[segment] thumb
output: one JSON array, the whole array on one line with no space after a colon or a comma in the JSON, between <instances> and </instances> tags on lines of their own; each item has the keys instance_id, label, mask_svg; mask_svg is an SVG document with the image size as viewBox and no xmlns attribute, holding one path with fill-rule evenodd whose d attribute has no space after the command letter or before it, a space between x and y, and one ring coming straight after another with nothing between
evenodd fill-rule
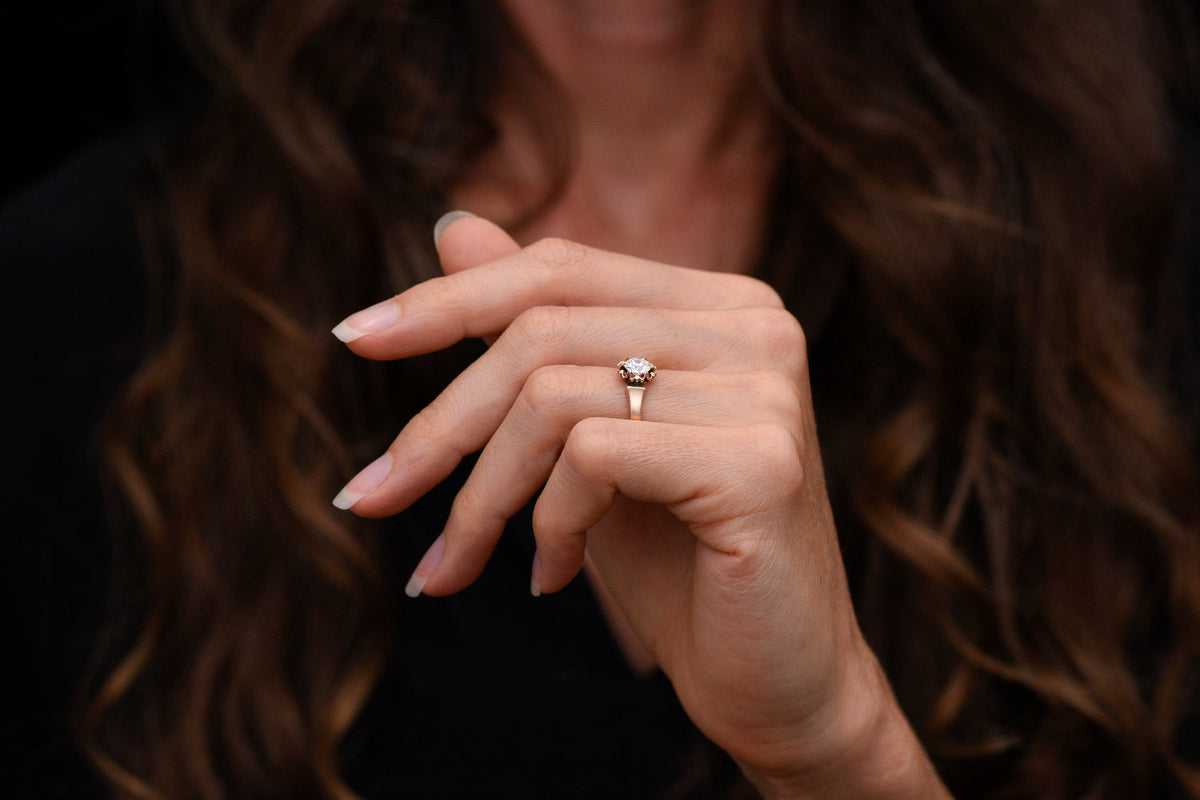
<instances>
[{"instance_id":1,"label":"thumb","mask_svg":"<svg viewBox=\"0 0 1200 800\"><path fill-rule=\"evenodd\" d=\"M518 252L522 248L504 230L494 223L464 211L451 211L440 218L435 226L434 234L435 242L444 273L450 275Z\"/></svg>"}]
</instances>

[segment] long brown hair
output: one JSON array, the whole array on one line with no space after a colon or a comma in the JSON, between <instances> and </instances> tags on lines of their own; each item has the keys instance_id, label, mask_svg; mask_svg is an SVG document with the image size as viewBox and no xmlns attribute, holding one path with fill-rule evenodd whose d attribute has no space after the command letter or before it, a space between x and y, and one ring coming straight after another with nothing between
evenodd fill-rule
<instances>
[{"instance_id":1,"label":"long brown hair","mask_svg":"<svg viewBox=\"0 0 1200 800\"><path fill-rule=\"evenodd\" d=\"M786 292L800 268L840 270L846 277L840 315L814 355L814 395L860 620L913 722L952 789L977 797L1137 797L1165 770L1200 798L1200 779L1174 756L1180 714L1195 710L1200 638L1200 508L1193 434L1169 399L1164 340L1149 336L1175 241L1176 177L1166 26L1158 7L1148 1L863 0L817 4L776 1L755 4L759 83L777 110L786 143L764 275ZM485 112L512 39L488 2L179 0L180 26L210 90L204 119L175 150L144 216L174 262L154 349L108 420L109 457L138 537L133 551L147 579L133 645L105 669L84 720L93 758L119 794L139 797L352 796L337 774L337 748L378 674L386 647L386 585L371 557L370 530L327 506L342 477L375 451L397 393L413 408L412 389L376 369L339 358L327 330L346 313L437 272L428 231L446 193L494 134Z\"/></svg>"}]
</instances>

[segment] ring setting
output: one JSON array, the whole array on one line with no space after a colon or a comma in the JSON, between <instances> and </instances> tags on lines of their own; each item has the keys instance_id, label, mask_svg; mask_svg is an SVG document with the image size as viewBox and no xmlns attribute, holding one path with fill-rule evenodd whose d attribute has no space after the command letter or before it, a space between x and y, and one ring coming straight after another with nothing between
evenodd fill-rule
<instances>
[{"instance_id":1,"label":"ring setting","mask_svg":"<svg viewBox=\"0 0 1200 800\"><path fill-rule=\"evenodd\" d=\"M617 365L619 375L626 385L626 390L629 403L629 415L631 420L641 420L642 403L646 386L655 377L656 367L646 358L639 356L634 356L626 359Z\"/></svg>"},{"instance_id":2,"label":"ring setting","mask_svg":"<svg viewBox=\"0 0 1200 800\"><path fill-rule=\"evenodd\" d=\"M648 383L655 377L656 367L647 359L641 356L628 358L617 365L621 377L628 385L636 386Z\"/></svg>"}]
</instances>

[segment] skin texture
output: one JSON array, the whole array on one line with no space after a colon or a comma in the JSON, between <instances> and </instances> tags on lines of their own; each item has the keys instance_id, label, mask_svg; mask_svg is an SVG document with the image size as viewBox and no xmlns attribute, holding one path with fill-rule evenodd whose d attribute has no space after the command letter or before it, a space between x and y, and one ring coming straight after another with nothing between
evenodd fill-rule
<instances>
[{"instance_id":1,"label":"skin texture","mask_svg":"<svg viewBox=\"0 0 1200 800\"><path fill-rule=\"evenodd\" d=\"M529 74L515 64L488 110L497 127L497 142L480 155L450 192L452 205L494 220L518 224L509 230L521 245L556 237L670 264L731 272L746 272L756 264L780 150L776 116L756 84L748 46L747 5L743 0L579 1L508 0L507 13L540 66L540 74ZM547 151L547 140L568 139L569 162L565 170ZM541 206L559 176L565 180L548 207Z\"/></svg>"},{"instance_id":2,"label":"skin texture","mask_svg":"<svg viewBox=\"0 0 1200 800\"><path fill-rule=\"evenodd\" d=\"M449 474L463 455L482 449L477 466L456 499L445 532L416 570L412 587L437 596L461 590L479 576L508 519L542 488L533 517L538 554L530 571L534 593L558 591L581 571L586 552L642 642L668 676L696 724L739 762L767 796L931 797L943 790L901 715L854 619L823 479L809 392L803 331L768 286L749 277L667 266L552 239L522 249L495 225L469 216L450 222L438 244L448 275L416 286L368 313L349 317L338 332L357 355L392 360L437 351L467 337L489 337L493 346L401 431L387 455L348 485L354 513L373 518L400 512ZM641 352L659 365L658 376L647 391L644 421L631 422L615 362Z\"/></svg>"},{"instance_id":3,"label":"skin texture","mask_svg":"<svg viewBox=\"0 0 1200 800\"><path fill-rule=\"evenodd\" d=\"M563 194L511 236L482 218L459 216L439 225L438 249L445 274L346 320L335 332L361 357L392 360L440 350L465 338L483 337L492 347L401 431L387 453L351 481L336 503L368 518L398 513L446 477L466 453L482 452L453 506L445 530L415 571L406 591L441 596L465 588L483 570L507 520L540 491L533 518L538 551L530 570L533 593L555 592L588 566L653 662L669 676L684 706L704 733L733 756L766 797L933 797L943 790L899 709L854 617L824 484L810 397L803 331L768 285L740 274L755 260L775 159L772 116L751 85L743 4L726 0L605 3L510 0L507 13L568 103L559 110L573 131L574 153ZM457 203L488 216L508 218L546 191L534 122L518 85L498 96L498 141L453 193ZM629 355L646 355L659 369L646 394L643 421L632 422L615 363Z\"/></svg>"}]
</instances>

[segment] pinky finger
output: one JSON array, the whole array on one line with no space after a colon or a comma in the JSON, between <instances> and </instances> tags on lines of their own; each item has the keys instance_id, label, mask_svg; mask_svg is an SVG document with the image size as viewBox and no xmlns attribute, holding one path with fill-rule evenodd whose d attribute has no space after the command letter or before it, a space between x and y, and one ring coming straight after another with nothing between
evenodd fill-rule
<instances>
[{"instance_id":1,"label":"pinky finger","mask_svg":"<svg viewBox=\"0 0 1200 800\"><path fill-rule=\"evenodd\" d=\"M534 589L554 592L566 585L583 567L586 532L606 514L618 493L631 500L664 505L710 547L730 553L738 551L744 527L736 521L768 510L782 498L775 495L790 481L780 481L781 475L801 476L797 439L784 428L769 423L736 428L700 427L593 417L579 422L573 429L534 509L533 526L539 552L534 569Z\"/></svg>"}]
</instances>

